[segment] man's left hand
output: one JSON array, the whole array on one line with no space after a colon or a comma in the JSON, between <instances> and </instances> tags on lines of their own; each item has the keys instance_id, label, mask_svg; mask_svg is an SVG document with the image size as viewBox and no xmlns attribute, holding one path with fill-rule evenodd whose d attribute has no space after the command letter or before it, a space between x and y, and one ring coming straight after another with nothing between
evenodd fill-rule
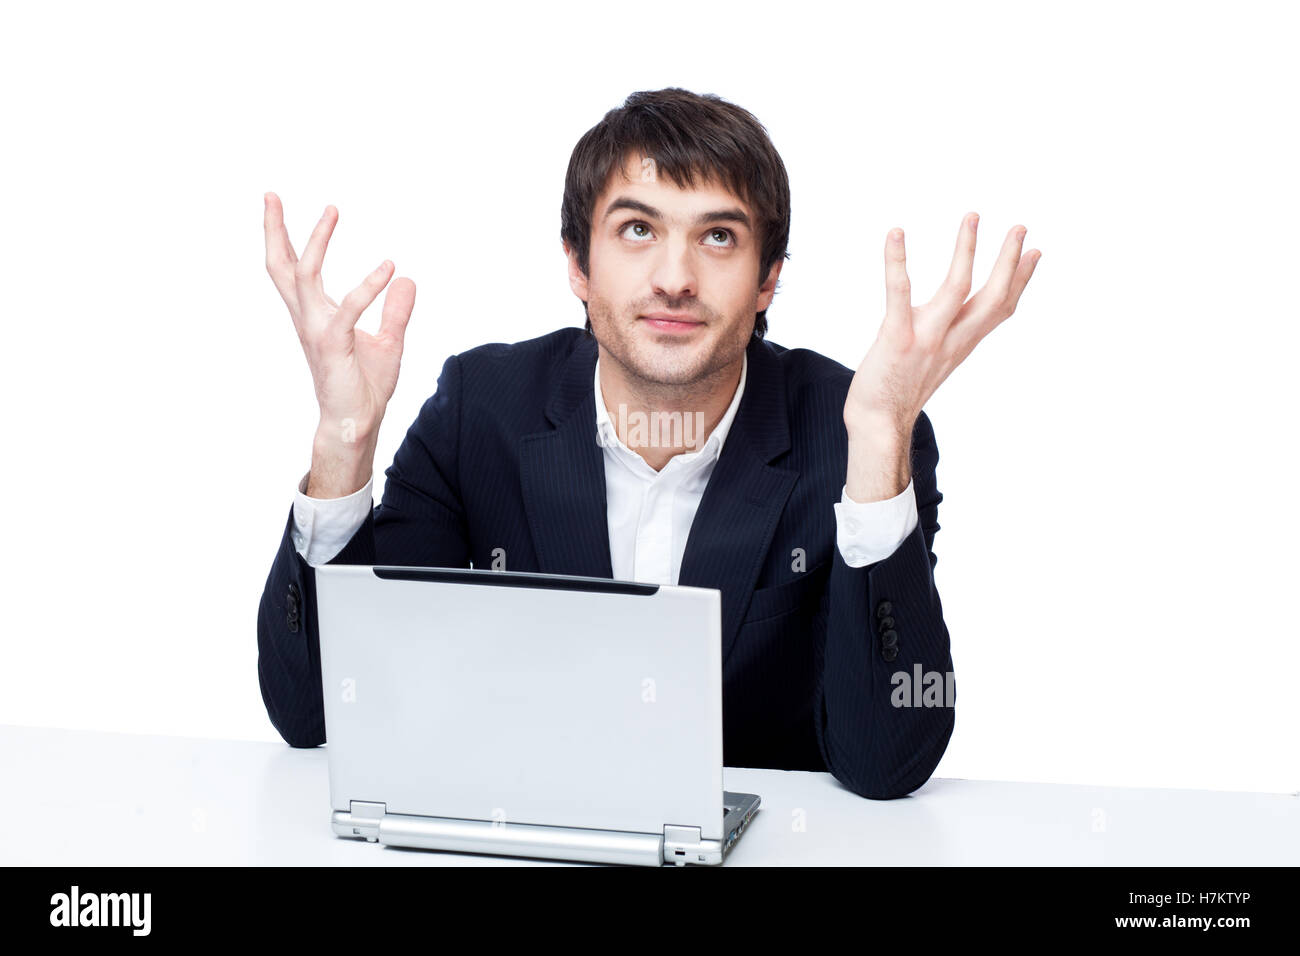
<instances>
[{"instance_id":1,"label":"man's left hand","mask_svg":"<svg viewBox=\"0 0 1300 956\"><path fill-rule=\"evenodd\" d=\"M1042 253L1036 249L1021 255L1026 229L1017 225L1009 232L987 284L970 299L978 215L970 214L963 220L949 274L936 295L925 306L912 306L902 229L894 229L887 238L885 249L886 314L876 339L853 378L843 413L849 440L848 496L855 501L876 501L902 494L910 480L909 452L912 429L922 408L939 386L989 332L1013 313Z\"/></svg>"}]
</instances>

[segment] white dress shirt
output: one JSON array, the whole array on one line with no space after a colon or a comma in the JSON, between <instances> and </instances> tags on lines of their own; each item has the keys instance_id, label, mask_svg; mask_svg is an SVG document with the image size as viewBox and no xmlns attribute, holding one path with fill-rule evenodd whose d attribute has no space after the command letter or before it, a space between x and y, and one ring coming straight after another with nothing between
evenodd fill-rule
<instances>
[{"instance_id":1,"label":"white dress shirt","mask_svg":"<svg viewBox=\"0 0 1300 956\"><path fill-rule=\"evenodd\" d=\"M677 453L657 472L639 455L620 440L601 391L599 358L595 370L596 419L598 440L603 449L607 497L607 513L613 578L671 585L677 583L687 538L697 509L739 407L747 375L747 355L732 401L721 419L697 451Z\"/></svg>"},{"instance_id":2,"label":"white dress shirt","mask_svg":"<svg viewBox=\"0 0 1300 956\"><path fill-rule=\"evenodd\" d=\"M597 439L603 450L610 549L613 579L676 585L687 539L696 511L740 405L747 376L747 355L735 394L721 420L698 450L676 454L657 472L621 441L602 395L598 358L594 375ZM890 556L919 522L912 481L899 496L881 501L862 503L850 500L844 488L840 502L834 503L838 548L847 565L860 568ZM300 555L313 567L325 564L339 553L363 523L373 507L373 478L359 491L339 499L314 499L305 494L308 475L303 475L294 503L294 543Z\"/></svg>"}]
</instances>

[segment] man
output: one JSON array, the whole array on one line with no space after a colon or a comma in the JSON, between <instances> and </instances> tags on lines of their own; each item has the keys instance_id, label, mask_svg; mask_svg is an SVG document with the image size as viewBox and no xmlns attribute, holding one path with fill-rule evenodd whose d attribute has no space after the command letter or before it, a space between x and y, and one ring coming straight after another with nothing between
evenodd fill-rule
<instances>
[{"instance_id":1,"label":"man","mask_svg":"<svg viewBox=\"0 0 1300 956\"><path fill-rule=\"evenodd\" d=\"M269 718L292 747L325 742L313 567L325 563L501 568L715 587L722 592L724 759L729 766L827 770L852 791L875 800L907 795L930 778L954 729L951 649L934 580L938 451L923 405L985 334L1012 313L1039 256L1021 253L1024 229L1011 230L986 287L969 299L977 216L964 218L948 279L928 305L912 307L900 229L885 241L887 307L883 325L856 373L816 353L773 345L764 335L789 236L789 191L785 168L762 126L747 112L716 97L670 89L634 94L578 141L566 175L561 234L571 287L588 315L587 329L565 328L522 343L486 345L450 358L387 470L383 501L372 509L373 460L378 429L395 385L415 288L405 277L389 285L377 336L353 328L393 274L388 260L337 304L323 292L320 266L338 214L328 206L298 260L288 238L278 197L266 194L267 269L289 308L312 371L321 414L308 473L301 483L258 609L259 675Z\"/></svg>"}]
</instances>

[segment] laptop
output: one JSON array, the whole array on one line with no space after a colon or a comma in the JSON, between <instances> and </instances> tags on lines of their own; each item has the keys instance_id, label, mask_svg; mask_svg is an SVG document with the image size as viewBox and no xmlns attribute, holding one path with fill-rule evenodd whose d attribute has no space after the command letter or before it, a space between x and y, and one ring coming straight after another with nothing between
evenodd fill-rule
<instances>
[{"instance_id":1,"label":"laptop","mask_svg":"<svg viewBox=\"0 0 1300 956\"><path fill-rule=\"evenodd\" d=\"M720 865L756 813L759 796L723 791L720 592L715 589L660 585L587 577L486 570L325 564L315 574L333 831L338 835L398 847L611 864Z\"/></svg>"}]
</instances>

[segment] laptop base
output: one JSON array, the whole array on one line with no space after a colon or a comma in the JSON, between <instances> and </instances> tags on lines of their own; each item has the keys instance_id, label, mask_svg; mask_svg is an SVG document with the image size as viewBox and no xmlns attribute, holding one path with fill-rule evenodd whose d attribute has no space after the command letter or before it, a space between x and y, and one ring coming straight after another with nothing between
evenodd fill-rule
<instances>
[{"instance_id":1,"label":"laptop base","mask_svg":"<svg viewBox=\"0 0 1300 956\"><path fill-rule=\"evenodd\" d=\"M724 792L723 839L702 839L700 827L665 825L659 834L513 823L505 821L471 820L388 813L384 803L351 801L349 811L333 811L332 828L337 835L400 847L611 864L654 866L719 865L750 822L761 801L757 795Z\"/></svg>"}]
</instances>

